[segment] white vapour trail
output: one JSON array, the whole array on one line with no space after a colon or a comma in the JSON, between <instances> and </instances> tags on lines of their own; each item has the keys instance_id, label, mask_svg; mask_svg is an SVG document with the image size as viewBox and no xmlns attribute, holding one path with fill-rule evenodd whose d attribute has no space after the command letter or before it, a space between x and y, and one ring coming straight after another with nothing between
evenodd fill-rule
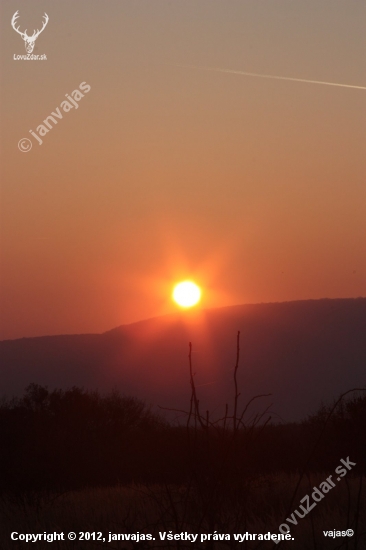
<instances>
[{"instance_id":1,"label":"white vapour trail","mask_svg":"<svg viewBox=\"0 0 366 550\"><path fill-rule=\"evenodd\" d=\"M195 66L185 65L179 65L173 64L177 67L194 69L217 72L225 73L234 74L252 77L281 80L297 82L313 84L316 84L355 89L366 90L366 86L361 86L346 84L313 80L304 79L282 76L270 75L248 72L227 69L215 68L211 68Z\"/></svg>"}]
</instances>

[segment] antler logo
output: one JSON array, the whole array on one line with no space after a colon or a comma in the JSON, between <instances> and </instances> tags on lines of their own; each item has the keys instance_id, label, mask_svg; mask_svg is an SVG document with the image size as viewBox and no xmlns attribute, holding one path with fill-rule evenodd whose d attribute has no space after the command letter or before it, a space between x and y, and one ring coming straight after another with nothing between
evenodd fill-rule
<instances>
[{"instance_id":1,"label":"antler logo","mask_svg":"<svg viewBox=\"0 0 366 550\"><path fill-rule=\"evenodd\" d=\"M48 23L49 19L48 15L45 12L44 16L43 27L39 30L34 30L33 35L29 36L27 34L27 28L23 33L18 29L20 28L15 26L17 18L19 17L19 10L12 16L11 24L14 30L20 34L22 38L25 42L25 48L27 53L32 53L35 45L35 42L39 35L44 29Z\"/></svg>"}]
</instances>

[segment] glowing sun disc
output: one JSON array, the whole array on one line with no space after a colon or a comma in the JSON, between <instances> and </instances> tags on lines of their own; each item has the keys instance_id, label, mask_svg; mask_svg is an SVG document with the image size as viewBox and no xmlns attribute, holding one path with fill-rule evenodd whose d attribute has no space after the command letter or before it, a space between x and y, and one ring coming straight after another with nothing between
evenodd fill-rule
<instances>
[{"instance_id":1,"label":"glowing sun disc","mask_svg":"<svg viewBox=\"0 0 366 550\"><path fill-rule=\"evenodd\" d=\"M195 283L191 281L184 281L177 284L174 288L172 297L175 302L182 308L190 308L198 303L201 297L201 291L199 287Z\"/></svg>"}]
</instances>

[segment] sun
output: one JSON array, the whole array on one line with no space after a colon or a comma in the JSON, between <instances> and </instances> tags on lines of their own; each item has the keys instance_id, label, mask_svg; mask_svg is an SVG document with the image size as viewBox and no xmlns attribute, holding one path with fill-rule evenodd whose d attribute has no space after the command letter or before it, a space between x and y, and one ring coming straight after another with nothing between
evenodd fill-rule
<instances>
[{"instance_id":1,"label":"sun","mask_svg":"<svg viewBox=\"0 0 366 550\"><path fill-rule=\"evenodd\" d=\"M180 307L185 308L189 308L194 306L200 301L201 297L201 291L199 287L192 281L187 280L179 283L175 286L173 291L172 298Z\"/></svg>"}]
</instances>

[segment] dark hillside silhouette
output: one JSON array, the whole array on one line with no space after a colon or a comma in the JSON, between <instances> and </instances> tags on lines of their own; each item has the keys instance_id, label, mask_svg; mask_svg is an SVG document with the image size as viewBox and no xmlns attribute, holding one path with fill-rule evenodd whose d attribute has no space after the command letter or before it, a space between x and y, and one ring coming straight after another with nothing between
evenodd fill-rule
<instances>
[{"instance_id":1,"label":"dark hillside silhouette","mask_svg":"<svg viewBox=\"0 0 366 550\"><path fill-rule=\"evenodd\" d=\"M0 390L3 395L22 394L26 386L31 383L46 385L50 388L69 388L75 385L89 389L110 390L115 388L128 395L134 395L155 405L186 409L189 384L187 377L187 341L193 341L193 368L203 407L219 413L232 396L232 373L235 363L235 334L241 330L241 367L237 377L244 401L259 393L271 393L265 404L273 403L272 410L286 421L298 420L318 409L320 405L352 387L364 387L366 383L366 298L357 299L318 300L237 306L208 310L198 313L187 312L148 320L119 327L103 334L50 336L0 342Z\"/></svg>"}]
</instances>

